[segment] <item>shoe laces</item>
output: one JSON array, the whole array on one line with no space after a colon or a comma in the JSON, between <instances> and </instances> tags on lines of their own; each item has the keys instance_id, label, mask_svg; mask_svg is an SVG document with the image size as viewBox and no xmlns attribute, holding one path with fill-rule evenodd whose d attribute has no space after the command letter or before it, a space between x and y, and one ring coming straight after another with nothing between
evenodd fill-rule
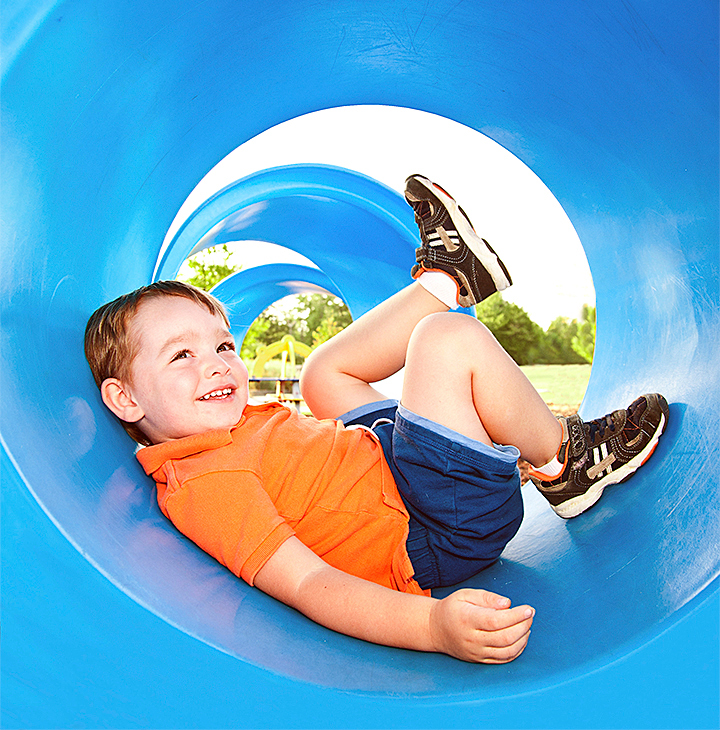
<instances>
[{"instance_id":1,"label":"shoe laces","mask_svg":"<svg viewBox=\"0 0 720 730\"><path fill-rule=\"evenodd\" d=\"M423 200L412 203L418 223L427 220L432 217L434 211L432 206L429 201Z\"/></svg>"},{"instance_id":2,"label":"shoe laces","mask_svg":"<svg viewBox=\"0 0 720 730\"><path fill-rule=\"evenodd\" d=\"M608 431L615 433L615 422L611 414L604 416L604 417L587 422L588 430L588 440L591 445L605 438Z\"/></svg>"}]
</instances>

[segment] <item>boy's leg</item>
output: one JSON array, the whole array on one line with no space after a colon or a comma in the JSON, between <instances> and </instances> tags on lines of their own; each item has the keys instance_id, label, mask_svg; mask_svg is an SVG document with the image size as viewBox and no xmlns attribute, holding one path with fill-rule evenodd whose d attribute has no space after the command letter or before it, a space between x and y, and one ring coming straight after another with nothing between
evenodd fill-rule
<instances>
[{"instance_id":1,"label":"boy's leg","mask_svg":"<svg viewBox=\"0 0 720 730\"><path fill-rule=\"evenodd\" d=\"M333 418L363 405L381 400L383 396L369 384L385 379L405 366L402 404L410 410L476 440L515 445L532 465L540 466L551 460L560 446L562 427L520 369L481 322L464 314L450 313L448 307L414 283L370 311L313 353L303 369L302 395L317 418Z\"/></svg>"},{"instance_id":2,"label":"boy's leg","mask_svg":"<svg viewBox=\"0 0 720 730\"><path fill-rule=\"evenodd\" d=\"M409 344L402 397L402 405L413 412L469 437L490 445L495 443L515 445L527 461L536 466L543 466L557 454L561 442L562 427L522 371L482 323L464 314L447 313L426 317L415 329Z\"/></svg>"},{"instance_id":3,"label":"boy's leg","mask_svg":"<svg viewBox=\"0 0 720 730\"><path fill-rule=\"evenodd\" d=\"M660 394L647 394L637 399L626 409L619 409L601 418L585 422L578 416L557 420L518 367L481 323L463 315L445 313L426 317L416 328L409 344L402 401L403 406L414 413L489 445L493 443L515 445L534 468L529 472L532 480L557 514L566 518L577 516L597 502L606 487L626 479L650 458L666 425L669 413L667 402Z\"/></svg>"},{"instance_id":4,"label":"boy's leg","mask_svg":"<svg viewBox=\"0 0 720 730\"><path fill-rule=\"evenodd\" d=\"M387 378L407 363L402 401L408 410L484 443L513 444L535 468L530 476L557 513L564 517L573 517L593 505L606 486L625 479L651 456L668 420L668 403L658 394L643 395L628 407L587 423L578 417L556 420L532 385L487 329L474 318L446 312L458 303L467 307L512 284L508 272L484 239L479 238L462 210L444 190L422 176L409 177L405 197L414 209L422 241L412 273L420 285L410 286L368 314L310 356L303 373L303 395L317 417L336 417L350 410L383 399L368 383ZM447 274L458 290L448 299L446 286L435 287L435 280Z\"/></svg>"},{"instance_id":5,"label":"boy's leg","mask_svg":"<svg viewBox=\"0 0 720 730\"><path fill-rule=\"evenodd\" d=\"M301 381L303 397L315 416L320 418L337 417L357 407L384 399L371 385L396 373L403 367L410 337L415 327L425 316L459 306L470 306L511 284L510 274L487 242L478 236L463 211L446 191L422 176L414 175L407 178L405 198L414 209L422 243L415 253L417 262L411 273L418 283L403 290L362 317L313 353L304 366Z\"/></svg>"},{"instance_id":6,"label":"boy's leg","mask_svg":"<svg viewBox=\"0 0 720 730\"><path fill-rule=\"evenodd\" d=\"M447 311L448 307L417 283L413 283L368 312L313 352L304 365L301 378L301 392L312 413L318 418L335 418L358 407L385 399L371 384L392 376L404 366L409 340L417 324L427 315Z\"/></svg>"}]
</instances>

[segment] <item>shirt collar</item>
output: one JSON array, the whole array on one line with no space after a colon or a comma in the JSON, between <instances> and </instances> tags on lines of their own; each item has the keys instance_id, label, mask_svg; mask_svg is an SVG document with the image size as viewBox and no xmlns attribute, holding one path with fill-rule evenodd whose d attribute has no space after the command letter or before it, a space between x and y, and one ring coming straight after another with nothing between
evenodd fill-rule
<instances>
[{"instance_id":1,"label":"shirt collar","mask_svg":"<svg viewBox=\"0 0 720 730\"><path fill-rule=\"evenodd\" d=\"M178 439L175 439L140 449L135 455L147 474L151 475L163 466L167 461L182 458L230 444L233 440L232 431L242 425L249 415L257 411L268 410L268 406L278 405L273 403L256 406L252 405L247 405L238 423L234 427L216 429Z\"/></svg>"},{"instance_id":2,"label":"shirt collar","mask_svg":"<svg viewBox=\"0 0 720 730\"><path fill-rule=\"evenodd\" d=\"M166 461L187 457L210 449L214 449L228 444L232 442L231 429L223 428L165 442L140 449L136 455L146 474L151 475L160 468Z\"/></svg>"}]
</instances>

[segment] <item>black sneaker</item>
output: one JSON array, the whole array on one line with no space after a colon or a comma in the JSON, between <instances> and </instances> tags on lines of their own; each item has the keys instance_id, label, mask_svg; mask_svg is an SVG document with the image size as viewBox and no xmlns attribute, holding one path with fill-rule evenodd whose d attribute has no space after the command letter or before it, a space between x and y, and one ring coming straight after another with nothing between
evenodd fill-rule
<instances>
[{"instance_id":1,"label":"black sneaker","mask_svg":"<svg viewBox=\"0 0 720 730\"><path fill-rule=\"evenodd\" d=\"M639 397L626 409L615 411L600 419L585 422L577 415L559 419L563 428L563 441L557 458L565 463L561 476L550 478L530 468L529 476L557 514L564 518L572 518L587 510L599 500L606 486L624 481L650 458L668 421L668 404L662 395L650 394Z\"/></svg>"},{"instance_id":2,"label":"black sneaker","mask_svg":"<svg viewBox=\"0 0 720 730\"><path fill-rule=\"evenodd\" d=\"M477 235L469 219L453 198L438 185L419 175L412 175L406 179L405 198L415 211L415 219L419 227L422 244L416 251L417 264L412 267L411 275L416 279L425 271L439 270L451 275L459 286L458 302L463 308L476 304L495 292L504 290L513 283L505 266L488 243Z\"/></svg>"}]
</instances>

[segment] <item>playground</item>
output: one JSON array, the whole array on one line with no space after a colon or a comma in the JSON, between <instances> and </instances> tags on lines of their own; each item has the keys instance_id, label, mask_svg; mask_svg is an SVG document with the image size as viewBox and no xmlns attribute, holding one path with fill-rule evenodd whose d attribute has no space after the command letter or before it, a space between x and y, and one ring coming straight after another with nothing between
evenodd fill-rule
<instances>
[{"instance_id":1,"label":"playground","mask_svg":"<svg viewBox=\"0 0 720 730\"><path fill-rule=\"evenodd\" d=\"M297 0L106 2L99 0L7 0L2 16L2 338L0 371L2 460L2 726L8 728L287 728L291 727L718 728L720 523L717 496L720 313L718 227L718 8L715 2L532 2ZM229 240L269 241L305 254L316 266L274 264L237 272L216 287L239 340L260 312L289 293L322 292L342 298L355 318L404 285L417 240L412 211L396 191L353 170L310 163L261 169L230 184L198 205L172 237L164 238L179 208L201 178L232 149L277 124L320 109L369 104L412 108L448 117L493 139L529 166L552 192L574 225L590 265L597 297L597 345L580 414L605 413L648 391L662 391L670 404L670 423L653 459L628 489L613 489L594 510L569 523L558 518L538 494L523 488L526 519L500 560L466 585L488 588L538 609L529 648L508 666L474 666L443 656L379 647L330 632L243 583L175 531L162 515L126 435L102 405L81 350L86 317L100 304L155 279L173 278L188 255Z\"/></svg>"}]
</instances>

